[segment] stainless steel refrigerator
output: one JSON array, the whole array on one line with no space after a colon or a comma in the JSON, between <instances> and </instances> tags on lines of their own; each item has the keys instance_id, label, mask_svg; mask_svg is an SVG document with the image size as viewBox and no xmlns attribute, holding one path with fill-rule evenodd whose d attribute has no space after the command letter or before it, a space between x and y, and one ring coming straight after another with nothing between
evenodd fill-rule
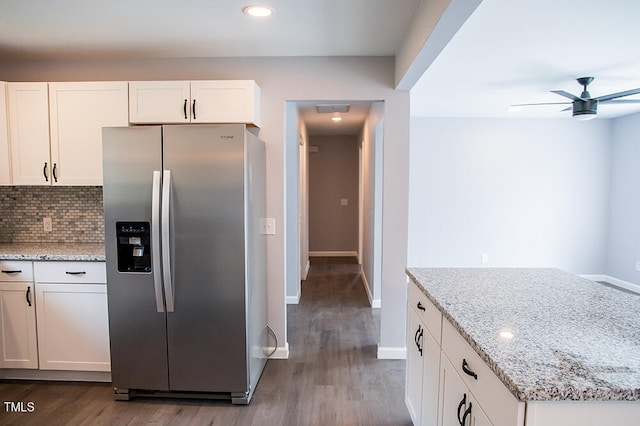
<instances>
[{"instance_id":1,"label":"stainless steel refrigerator","mask_svg":"<svg viewBox=\"0 0 640 426\"><path fill-rule=\"evenodd\" d=\"M236 404L248 404L266 362L267 331L266 312L266 246L260 225L265 209L265 144L241 125L166 125L111 128L103 128L105 241L112 377L116 399L126 400L136 395L229 398Z\"/></svg>"}]
</instances>

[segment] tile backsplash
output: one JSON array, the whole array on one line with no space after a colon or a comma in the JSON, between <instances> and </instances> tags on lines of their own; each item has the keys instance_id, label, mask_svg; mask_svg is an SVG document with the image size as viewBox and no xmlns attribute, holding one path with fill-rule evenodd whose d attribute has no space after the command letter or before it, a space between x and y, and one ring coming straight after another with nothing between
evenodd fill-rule
<instances>
[{"instance_id":1,"label":"tile backsplash","mask_svg":"<svg viewBox=\"0 0 640 426\"><path fill-rule=\"evenodd\" d=\"M104 233L102 187L81 186L77 187L61 186L57 187L33 186L0 186L0 243L104 243ZM44 217L50 217L52 221L52 231L44 231L43 221Z\"/></svg>"}]
</instances>

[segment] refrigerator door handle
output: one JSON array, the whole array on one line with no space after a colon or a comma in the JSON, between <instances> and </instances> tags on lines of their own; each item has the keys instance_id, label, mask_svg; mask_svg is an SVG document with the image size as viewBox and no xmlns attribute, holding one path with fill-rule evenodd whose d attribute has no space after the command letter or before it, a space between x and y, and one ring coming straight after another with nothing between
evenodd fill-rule
<instances>
[{"instance_id":1,"label":"refrigerator door handle","mask_svg":"<svg viewBox=\"0 0 640 426\"><path fill-rule=\"evenodd\" d=\"M171 221L171 170L164 170L163 174L162 193L162 256L164 291L166 302L166 306L167 312L174 312L174 300L172 276L171 261L171 237L170 233Z\"/></svg>"},{"instance_id":2,"label":"refrigerator door handle","mask_svg":"<svg viewBox=\"0 0 640 426\"><path fill-rule=\"evenodd\" d=\"M162 291L161 259L160 242L160 208L161 202L160 198L161 184L161 171L153 171L152 196L152 217L151 242L152 250L153 278L156 304L157 308L157 312L164 312L164 303Z\"/></svg>"}]
</instances>

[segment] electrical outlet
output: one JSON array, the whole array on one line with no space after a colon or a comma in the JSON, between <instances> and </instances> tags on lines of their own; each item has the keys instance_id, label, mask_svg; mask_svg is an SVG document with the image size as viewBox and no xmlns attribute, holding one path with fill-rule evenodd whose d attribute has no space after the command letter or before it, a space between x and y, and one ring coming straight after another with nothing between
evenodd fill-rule
<instances>
[{"instance_id":1,"label":"electrical outlet","mask_svg":"<svg viewBox=\"0 0 640 426\"><path fill-rule=\"evenodd\" d=\"M635 266L636 271L640 272L640 261L639 259L636 263L636 268Z\"/></svg>"},{"instance_id":2,"label":"electrical outlet","mask_svg":"<svg viewBox=\"0 0 640 426\"><path fill-rule=\"evenodd\" d=\"M484 265L489 263L489 254L487 253L483 253L481 257L481 263Z\"/></svg>"},{"instance_id":3,"label":"electrical outlet","mask_svg":"<svg viewBox=\"0 0 640 426\"><path fill-rule=\"evenodd\" d=\"M43 220L43 227L45 232L51 232L52 230L52 221L51 217L44 217Z\"/></svg>"}]
</instances>

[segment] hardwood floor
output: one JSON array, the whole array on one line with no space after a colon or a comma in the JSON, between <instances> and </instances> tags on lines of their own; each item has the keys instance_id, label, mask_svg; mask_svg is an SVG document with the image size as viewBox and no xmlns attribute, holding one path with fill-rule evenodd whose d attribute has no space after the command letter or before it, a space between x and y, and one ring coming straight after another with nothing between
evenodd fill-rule
<instances>
[{"instance_id":1,"label":"hardwood floor","mask_svg":"<svg viewBox=\"0 0 640 426\"><path fill-rule=\"evenodd\" d=\"M412 425L404 403L404 361L376 359L379 319L379 311L370 308L359 274L359 267L351 260L343 258L313 258L308 279L303 282L300 305L288 305L290 356L288 360L269 360L249 406L233 406L227 401L137 398L126 402L113 400L110 384L45 382L0 381L0 394L3 401L34 403L34 412L8 413L4 406L0 413L0 424L31 425L126 425L148 424L169 425L362 425L391 426Z\"/></svg>"}]
</instances>

